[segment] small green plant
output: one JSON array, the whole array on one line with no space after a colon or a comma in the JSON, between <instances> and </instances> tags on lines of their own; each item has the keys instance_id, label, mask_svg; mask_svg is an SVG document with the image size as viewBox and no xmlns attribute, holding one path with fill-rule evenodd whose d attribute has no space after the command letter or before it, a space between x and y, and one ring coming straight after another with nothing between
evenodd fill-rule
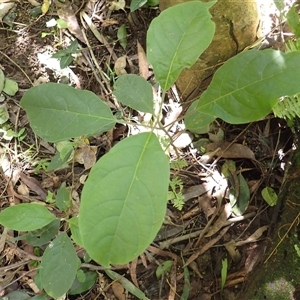
<instances>
[{"instance_id":1,"label":"small green plant","mask_svg":"<svg viewBox=\"0 0 300 300\"><path fill-rule=\"evenodd\" d=\"M182 193L183 185L183 184L182 180L177 177L174 177L170 182L170 190L168 194L168 200L172 200L173 202L174 207L178 209L178 210L182 210L182 209L184 205L184 197Z\"/></svg>"},{"instance_id":2,"label":"small green plant","mask_svg":"<svg viewBox=\"0 0 300 300\"><path fill-rule=\"evenodd\" d=\"M60 68L63 69L70 65L74 58L73 55L79 53L77 40L74 40L66 49L60 50L56 53L52 55L52 58L56 58L60 60Z\"/></svg>"},{"instance_id":3,"label":"small green plant","mask_svg":"<svg viewBox=\"0 0 300 300\"><path fill-rule=\"evenodd\" d=\"M223 258L225 259L222 259L222 263L221 276L221 291L223 291L226 281L227 277L228 269L228 262L227 258Z\"/></svg>"},{"instance_id":4,"label":"small green plant","mask_svg":"<svg viewBox=\"0 0 300 300\"><path fill-rule=\"evenodd\" d=\"M125 264L132 260L145 250L155 237L163 222L165 216L170 178L170 169L169 160L155 132L165 130L160 120L163 103L154 111L152 86L144 79L136 75L123 75L116 81L114 93L117 100L133 109L152 114L153 120L150 131L131 136L118 143L93 166L82 190L79 212L74 212L68 199L69 192L64 189L56 198L55 204L65 218L57 218L44 206L34 203L26 203L6 208L0 214L0 223L7 228L28 233L38 230L45 232L49 243L43 255L36 281L51 297L57 298L66 293L74 292L73 285L86 278L90 286L95 280L93 272L89 277L88 272L81 268L81 262L77 256L73 243L85 248L91 258L106 268L109 276L114 278L114 273L108 270L112 264ZM211 122L218 118L234 124L255 121L265 117L273 108L281 96L294 95L300 92L298 80L300 76L300 51L285 54L279 51L269 50L260 51L251 50L239 54L226 62L216 73L208 89L190 107L185 117L186 128L195 133L206 133ZM63 84L48 83L29 89L22 98L21 105L26 111L33 131L44 140L55 143L72 140L81 136L98 135L113 128L116 123L126 123L126 121L115 116L107 105L90 91L78 90ZM200 55L210 44L214 34L215 26L211 19L209 9L216 1L205 3L198 1L176 5L166 10L153 20L147 33L147 56L163 92L162 99L167 91L174 83L183 69L192 66ZM58 234L57 224L67 222L71 232L71 237L64 232ZM57 157L64 160L72 150L71 145L62 157L60 152ZM174 188L182 183L176 182Z\"/></svg>"},{"instance_id":5,"label":"small green plant","mask_svg":"<svg viewBox=\"0 0 300 300\"><path fill-rule=\"evenodd\" d=\"M153 7L158 5L159 4L159 0L132 0L130 6L130 8L131 12L132 12L144 6L148 6Z\"/></svg>"}]
</instances>

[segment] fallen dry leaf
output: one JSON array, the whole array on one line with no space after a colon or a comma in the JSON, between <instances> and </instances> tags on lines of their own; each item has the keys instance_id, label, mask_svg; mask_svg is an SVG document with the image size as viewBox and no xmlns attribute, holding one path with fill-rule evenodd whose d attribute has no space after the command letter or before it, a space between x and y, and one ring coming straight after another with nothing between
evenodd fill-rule
<instances>
[{"instance_id":1,"label":"fallen dry leaf","mask_svg":"<svg viewBox=\"0 0 300 300\"><path fill-rule=\"evenodd\" d=\"M236 246L236 242L232 239L227 243L225 244L224 245L230 256L234 262L239 262L241 259L241 254Z\"/></svg>"},{"instance_id":2,"label":"fallen dry leaf","mask_svg":"<svg viewBox=\"0 0 300 300\"><path fill-rule=\"evenodd\" d=\"M32 6L37 7L35 6L40 6L40 3L38 1L34 0L28 0L28 1ZM3 0L5 1L7 0Z\"/></svg>"},{"instance_id":3,"label":"fallen dry leaf","mask_svg":"<svg viewBox=\"0 0 300 300\"><path fill-rule=\"evenodd\" d=\"M251 149L248 148L248 147L241 144L236 143L224 142L214 142L216 143L211 143L204 146L206 151L208 152L212 152L219 148L221 149L216 153L216 157L217 156L225 158L244 158L248 159L255 160L255 156Z\"/></svg>"},{"instance_id":4,"label":"fallen dry leaf","mask_svg":"<svg viewBox=\"0 0 300 300\"><path fill-rule=\"evenodd\" d=\"M9 2L7 3L0 3L0 22L2 22L2 20L7 14L15 5L15 3L13 2Z\"/></svg>"},{"instance_id":5,"label":"fallen dry leaf","mask_svg":"<svg viewBox=\"0 0 300 300\"><path fill-rule=\"evenodd\" d=\"M55 4L57 8L57 13L60 19L61 19L66 22L68 26L68 30L78 39L85 44L85 40L80 27L77 21L77 19L74 12L70 2L69 0L65 0L62 4L59 0L55 0Z\"/></svg>"},{"instance_id":6,"label":"fallen dry leaf","mask_svg":"<svg viewBox=\"0 0 300 300\"><path fill-rule=\"evenodd\" d=\"M137 42L138 60L139 69L139 73L141 77L145 78L147 80L149 77L149 66L145 51L139 42L138 40Z\"/></svg>"},{"instance_id":7,"label":"fallen dry leaf","mask_svg":"<svg viewBox=\"0 0 300 300\"><path fill-rule=\"evenodd\" d=\"M29 190L27 186L22 182L21 182L17 189L19 195L20 195L24 196L29 197Z\"/></svg>"},{"instance_id":8,"label":"fallen dry leaf","mask_svg":"<svg viewBox=\"0 0 300 300\"><path fill-rule=\"evenodd\" d=\"M77 163L83 164L86 170L91 168L96 162L96 158L97 148L96 146L90 146L86 144L84 144L79 147L79 148L75 150L74 157L74 161L79 162Z\"/></svg>"},{"instance_id":9,"label":"fallen dry leaf","mask_svg":"<svg viewBox=\"0 0 300 300\"><path fill-rule=\"evenodd\" d=\"M125 70L127 62L126 64L126 55L125 55L123 56L122 56L118 58L117 59L115 63L115 68L114 66L115 71L118 76L123 74L127 74L127 71Z\"/></svg>"},{"instance_id":10,"label":"fallen dry leaf","mask_svg":"<svg viewBox=\"0 0 300 300\"><path fill-rule=\"evenodd\" d=\"M126 296L124 292L124 288L123 287L119 282L116 281L112 283L112 289L114 294L117 298L119 300L126 300Z\"/></svg>"},{"instance_id":11,"label":"fallen dry leaf","mask_svg":"<svg viewBox=\"0 0 300 300\"><path fill-rule=\"evenodd\" d=\"M123 11L125 7L125 4L126 6L125 0L121 0L117 1L111 1L111 3L109 7L109 10L113 11L122 9Z\"/></svg>"},{"instance_id":12,"label":"fallen dry leaf","mask_svg":"<svg viewBox=\"0 0 300 300\"><path fill-rule=\"evenodd\" d=\"M41 185L35 178L28 176L27 177L24 173L20 172L20 178L23 183L32 191L36 193L42 200L45 200L47 195L47 192L43 189Z\"/></svg>"},{"instance_id":13,"label":"fallen dry leaf","mask_svg":"<svg viewBox=\"0 0 300 300\"><path fill-rule=\"evenodd\" d=\"M267 225L263 226L259 228L250 236L245 240L244 241L240 241L236 243L236 246L241 246L248 243L252 243L257 241L261 236L269 227L270 226Z\"/></svg>"},{"instance_id":14,"label":"fallen dry leaf","mask_svg":"<svg viewBox=\"0 0 300 300\"><path fill-rule=\"evenodd\" d=\"M216 221L205 236L206 237L210 237L216 233L223 227L224 227L224 224L232 213L231 205L230 203L226 203L222 208L221 206L221 213Z\"/></svg>"}]
</instances>

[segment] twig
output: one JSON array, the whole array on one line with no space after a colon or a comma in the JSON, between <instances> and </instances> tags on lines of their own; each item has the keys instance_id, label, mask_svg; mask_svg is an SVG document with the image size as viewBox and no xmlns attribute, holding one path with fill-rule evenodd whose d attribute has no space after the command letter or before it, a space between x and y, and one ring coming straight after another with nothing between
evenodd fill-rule
<instances>
[{"instance_id":1,"label":"twig","mask_svg":"<svg viewBox=\"0 0 300 300\"><path fill-rule=\"evenodd\" d=\"M204 230L200 230L184 235L173 238L171 238L163 242L160 242L159 245L161 249L163 249L167 248L171 245L176 243L196 237L201 234ZM241 216L229 219L225 222L224 223L221 228L232 224L238 222L254 217L256 214L254 211L243 216Z\"/></svg>"},{"instance_id":2,"label":"twig","mask_svg":"<svg viewBox=\"0 0 300 300\"><path fill-rule=\"evenodd\" d=\"M7 59L19 69L25 76L32 86L33 86L33 82L31 80L24 70L15 62L8 56L0 50L0 54L4 56Z\"/></svg>"}]
</instances>

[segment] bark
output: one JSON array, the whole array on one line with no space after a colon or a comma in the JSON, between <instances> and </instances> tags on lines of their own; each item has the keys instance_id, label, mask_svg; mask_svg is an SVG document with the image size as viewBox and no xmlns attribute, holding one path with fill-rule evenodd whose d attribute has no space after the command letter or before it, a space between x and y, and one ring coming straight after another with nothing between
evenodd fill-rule
<instances>
[{"instance_id":1,"label":"bark","mask_svg":"<svg viewBox=\"0 0 300 300\"><path fill-rule=\"evenodd\" d=\"M213 74L220 65L228 59L244 49L246 47L250 45L257 39L260 34L259 24L260 24L258 7L256 1L219 0L211 9L212 19L216 25L216 30L215 35L211 44L200 57L196 63L192 68L183 70L183 71L176 83L183 99L185 99L190 95L197 96L200 91L198 90L203 80ZM160 0L160 9L162 10L178 3L186 2L186 0ZM209 2L208 0L202 2Z\"/></svg>"}]
</instances>

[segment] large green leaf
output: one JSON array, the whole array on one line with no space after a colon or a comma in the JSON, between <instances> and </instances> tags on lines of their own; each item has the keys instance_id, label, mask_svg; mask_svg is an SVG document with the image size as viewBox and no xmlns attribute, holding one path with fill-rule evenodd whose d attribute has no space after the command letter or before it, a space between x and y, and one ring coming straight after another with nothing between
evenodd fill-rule
<instances>
[{"instance_id":1,"label":"large green leaf","mask_svg":"<svg viewBox=\"0 0 300 300\"><path fill-rule=\"evenodd\" d=\"M42 259L40 267L40 277L42 285L47 294L56 299L60 297L64 294L71 288L72 284L76 277L78 266L78 258L75 250L72 243L69 238L67 234L64 232L57 237L54 241L49 244L44 253Z\"/></svg>"},{"instance_id":2,"label":"large green leaf","mask_svg":"<svg viewBox=\"0 0 300 300\"><path fill-rule=\"evenodd\" d=\"M153 93L151 85L142 77L132 74L127 74L119 77L114 86L114 90L113 94L114 94L118 101L134 109L144 112L154 113L153 106Z\"/></svg>"},{"instance_id":3,"label":"large green leaf","mask_svg":"<svg viewBox=\"0 0 300 300\"><path fill-rule=\"evenodd\" d=\"M20 104L26 110L30 124L34 132L45 140L52 142L56 142L84 135L98 134L112 128L115 124L115 120L108 106L92 92L83 90L77 90L69 86L63 84L47 83L32 88L27 91L22 98Z\"/></svg>"},{"instance_id":4,"label":"large green leaf","mask_svg":"<svg viewBox=\"0 0 300 300\"><path fill-rule=\"evenodd\" d=\"M190 67L194 64L201 54L210 44L214 35L215 25L208 10L216 1L205 3L198 1L191 1L193 2L182 3L171 7L165 10L157 17L151 23L147 33L147 56L154 69L154 73L163 90L168 90L178 77L183 68Z\"/></svg>"},{"instance_id":5,"label":"large green leaf","mask_svg":"<svg viewBox=\"0 0 300 300\"><path fill-rule=\"evenodd\" d=\"M217 117L233 124L245 123L258 120L266 116L271 110L281 96L289 95L293 95L300 92L299 77L300 79L300 51L292 52L285 54L279 51L269 49L261 51L253 50L241 53L227 61L216 73L209 87L196 102L195 101L188 111L185 120L187 128L192 131L198 133L203 133L207 132L207 126Z\"/></svg>"},{"instance_id":6,"label":"large green leaf","mask_svg":"<svg viewBox=\"0 0 300 300\"><path fill-rule=\"evenodd\" d=\"M39 204L33 203L24 203L9 207L3 210L0 214L0 224L8 228L18 231L31 231L39 229L45 226L55 220L55 216L48 211L47 208Z\"/></svg>"},{"instance_id":7,"label":"large green leaf","mask_svg":"<svg viewBox=\"0 0 300 300\"><path fill-rule=\"evenodd\" d=\"M106 267L112 264L125 264L138 256L153 240L163 221L166 210L167 197L169 178L169 167L168 160L161 147L156 136L152 133L143 133L123 140L114 147L94 165L86 182L83 189L79 217L79 227L83 244L89 255L96 261Z\"/></svg>"}]
</instances>

